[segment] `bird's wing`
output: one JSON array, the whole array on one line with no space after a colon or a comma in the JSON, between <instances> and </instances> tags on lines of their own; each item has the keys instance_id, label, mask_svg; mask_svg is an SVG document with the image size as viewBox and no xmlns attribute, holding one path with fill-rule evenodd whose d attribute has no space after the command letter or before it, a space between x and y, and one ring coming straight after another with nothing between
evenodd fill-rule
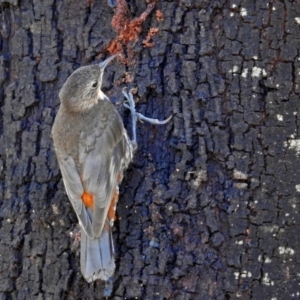
<instances>
[{"instance_id":1,"label":"bird's wing","mask_svg":"<svg viewBox=\"0 0 300 300\"><path fill-rule=\"evenodd\" d=\"M57 156L61 171L63 180L68 197L69 198L78 217L80 223L82 227L85 231L88 236L92 238L93 236L92 223L91 216L86 208L83 203L81 197L84 191L80 176L79 176L74 159L70 156L67 155L60 152Z\"/></svg>"},{"instance_id":2,"label":"bird's wing","mask_svg":"<svg viewBox=\"0 0 300 300\"><path fill-rule=\"evenodd\" d=\"M84 192L90 193L93 197L94 206L92 210L92 229L93 235L97 237L101 234L113 196L116 191L118 183L124 169L128 164L130 160L131 146L129 141L120 116L115 109L110 115L108 119L98 123L92 133L84 133L80 136L79 151L79 164L81 168L80 175L83 185Z\"/></svg>"},{"instance_id":3,"label":"bird's wing","mask_svg":"<svg viewBox=\"0 0 300 300\"><path fill-rule=\"evenodd\" d=\"M61 151L56 152L61 171L63 180L67 194L77 215L82 228L90 238L99 237L102 231L110 205L112 199L122 176L123 171L127 166L132 158L132 148L131 143L123 126L123 122L115 109L110 113L108 118L101 116L99 120L92 120L95 125L91 131L81 133L78 147L78 156L75 161L73 157ZM94 204L92 208L87 208L83 202L82 197L85 192L92 195Z\"/></svg>"}]
</instances>

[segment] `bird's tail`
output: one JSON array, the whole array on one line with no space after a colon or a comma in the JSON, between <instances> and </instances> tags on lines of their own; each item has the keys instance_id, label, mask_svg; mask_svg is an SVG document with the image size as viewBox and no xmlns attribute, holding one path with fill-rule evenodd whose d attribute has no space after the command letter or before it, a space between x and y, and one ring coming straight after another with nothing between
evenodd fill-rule
<instances>
[{"instance_id":1,"label":"bird's tail","mask_svg":"<svg viewBox=\"0 0 300 300\"><path fill-rule=\"evenodd\" d=\"M105 223L101 236L98 238L90 239L82 229L81 231L81 271L83 276L87 282L91 282L100 279L106 281L114 274L115 267L114 256L114 251L112 235L111 228L112 227Z\"/></svg>"}]
</instances>

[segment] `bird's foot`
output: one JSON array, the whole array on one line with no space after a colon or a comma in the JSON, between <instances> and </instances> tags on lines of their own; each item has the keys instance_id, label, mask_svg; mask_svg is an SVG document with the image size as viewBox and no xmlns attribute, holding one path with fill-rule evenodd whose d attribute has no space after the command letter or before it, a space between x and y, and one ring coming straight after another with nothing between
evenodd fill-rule
<instances>
[{"instance_id":1,"label":"bird's foot","mask_svg":"<svg viewBox=\"0 0 300 300\"><path fill-rule=\"evenodd\" d=\"M154 124L158 125L162 125L167 123L168 122L169 122L172 117L172 116L165 120L160 120L146 117L140 113L136 112L135 108L135 104L132 93L133 89L131 89L128 93L126 88L123 88L122 92L125 97L127 100L123 105L131 111L132 123L133 138L132 142L137 145L136 136L136 124L137 120L144 121Z\"/></svg>"}]
</instances>

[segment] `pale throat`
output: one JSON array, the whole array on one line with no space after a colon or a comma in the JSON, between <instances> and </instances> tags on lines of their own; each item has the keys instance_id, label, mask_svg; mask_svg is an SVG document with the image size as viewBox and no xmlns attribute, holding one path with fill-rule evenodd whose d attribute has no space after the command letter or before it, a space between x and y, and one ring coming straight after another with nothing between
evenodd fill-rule
<instances>
[{"instance_id":1,"label":"pale throat","mask_svg":"<svg viewBox=\"0 0 300 300\"><path fill-rule=\"evenodd\" d=\"M108 100L108 97L103 93L101 89L98 89L97 94L97 102L98 104L98 100Z\"/></svg>"}]
</instances>

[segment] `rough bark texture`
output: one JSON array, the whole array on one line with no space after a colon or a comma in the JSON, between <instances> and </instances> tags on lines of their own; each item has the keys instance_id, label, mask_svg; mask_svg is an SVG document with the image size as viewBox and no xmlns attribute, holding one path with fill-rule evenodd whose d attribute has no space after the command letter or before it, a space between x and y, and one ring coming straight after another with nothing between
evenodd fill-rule
<instances>
[{"instance_id":1,"label":"rough bark texture","mask_svg":"<svg viewBox=\"0 0 300 300\"><path fill-rule=\"evenodd\" d=\"M299 110L300 74L299 40L300 1L206 0L189 0L173 1L159 0L157 7L164 13L164 21L157 22L154 12L144 24L143 39L150 27L159 27L153 48L143 48L139 42L135 47L137 64L127 67L116 61L108 67L105 78L105 89L117 106L126 123L130 125L128 112L120 105L122 82L127 71L133 78L132 87L138 87L138 110L146 115L162 119L173 113L173 120L166 126L139 125L138 134L139 150L122 184L114 233L117 269L114 279L111 299L176 299L299 299L300 260L299 222L300 162ZM87 284L80 273L78 248L74 239L77 220L65 193L54 154L50 131L59 103L58 92L68 75L79 66L100 61L98 55L115 35L110 24L114 11L105 1L69 0L0 0L1 35L0 40L0 196L0 299L100 299L107 293L102 282ZM145 1L129 1L131 17L138 16L145 8Z\"/></svg>"}]
</instances>

